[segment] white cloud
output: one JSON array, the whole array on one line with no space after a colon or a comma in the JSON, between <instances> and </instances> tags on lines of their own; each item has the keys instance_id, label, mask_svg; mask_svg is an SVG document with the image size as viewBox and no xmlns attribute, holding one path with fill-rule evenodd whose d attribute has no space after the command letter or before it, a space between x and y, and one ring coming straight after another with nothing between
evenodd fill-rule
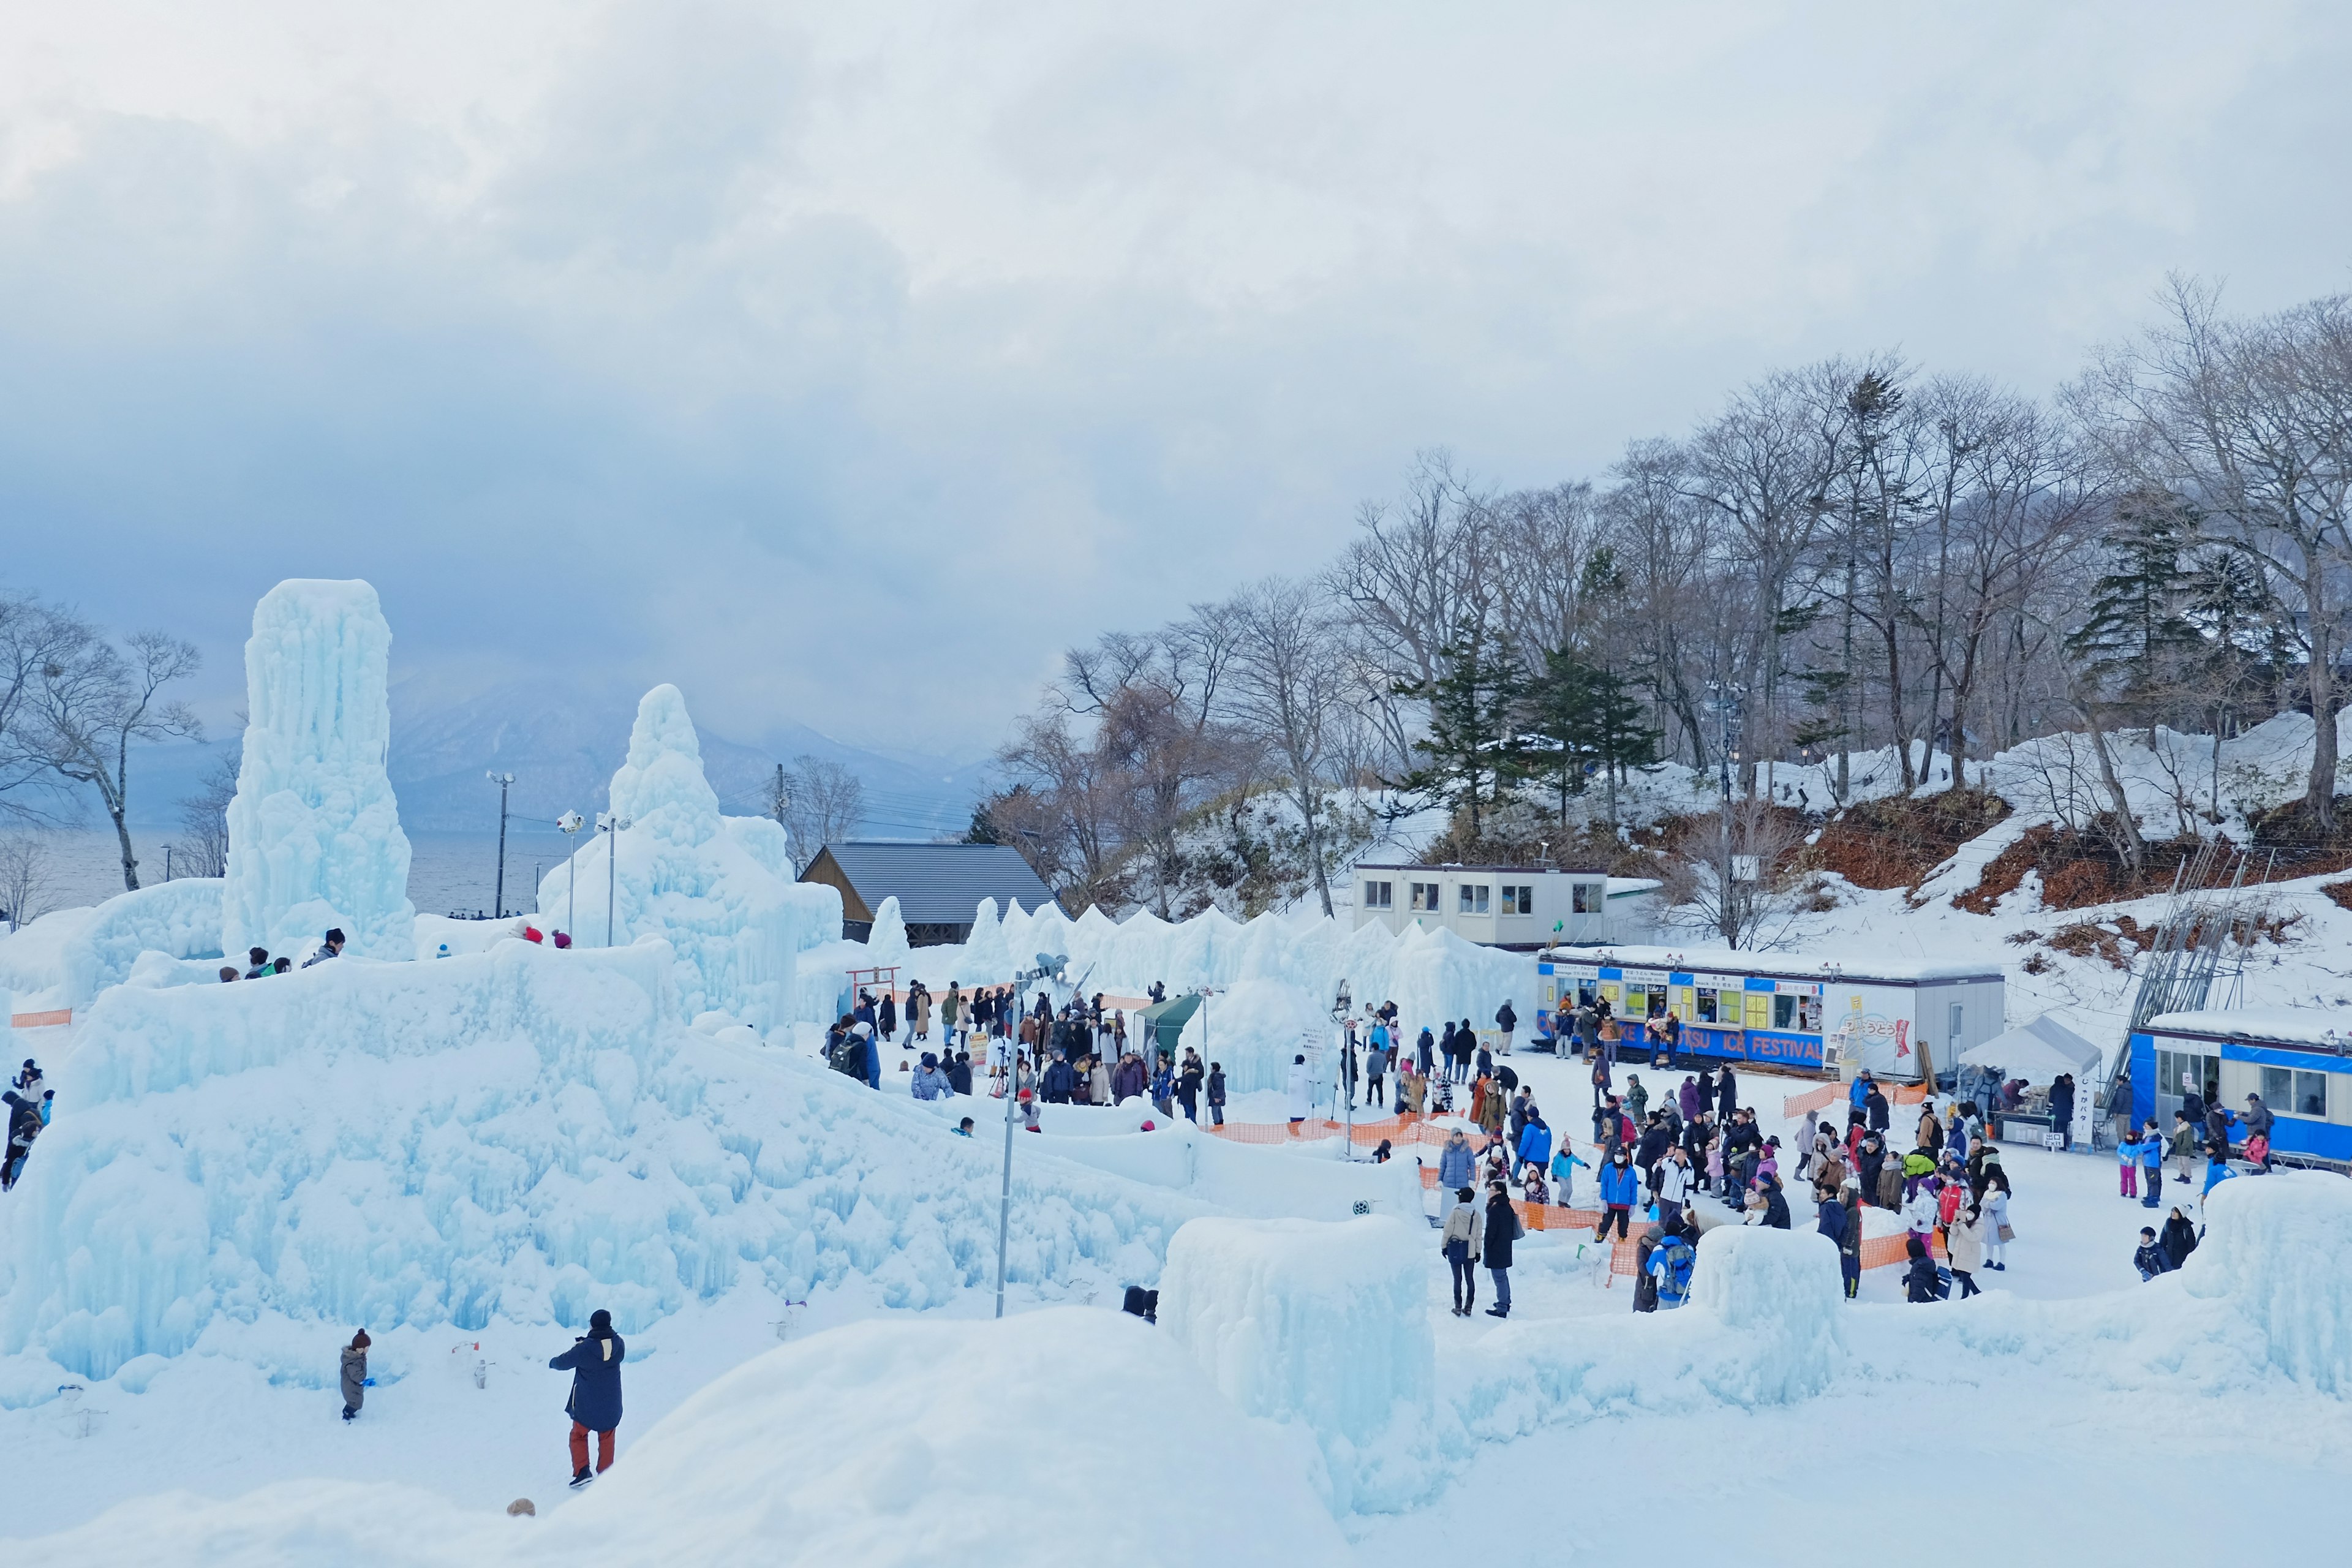
<instances>
[{"instance_id":1,"label":"white cloud","mask_svg":"<svg viewBox=\"0 0 2352 1568\"><path fill-rule=\"evenodd\" d=\"M1499 480L1539 483L1601 466L1625 438L1678 427L1772 363L1897 342L1922 362L2046 387L2137 316L2165 269L2225 274L2247 306L2344 287L2352 217L2331 195L2352 112L2340 89L2352 23L2329 5L1887 7L782 5L632 4L16 7L0 24L0 513L24 540L5 571L124 623L170 623L203 635L227 685L252 597L292 572L366 574L383 588L403 659L681 679L714 724L757 732L782 711L861 738L985 744L1064 643L1325 555L1419 445L1443 442Z\"/></svg>"}]
</instances>

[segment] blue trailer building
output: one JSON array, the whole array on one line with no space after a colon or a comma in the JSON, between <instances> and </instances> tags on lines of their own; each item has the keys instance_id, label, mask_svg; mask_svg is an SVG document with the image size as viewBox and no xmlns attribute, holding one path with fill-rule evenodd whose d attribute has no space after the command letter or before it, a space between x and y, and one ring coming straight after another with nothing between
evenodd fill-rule
<instances>
[{"instance_id":1,"label":"blue trailer building","mask_svg":"<svg viewBox=\"0 0 2352 1568\"><path fill-rule=\"evenodd\" d=\"M2258 1095L2273 1116L2273 1156L2292 1162L2352 1165L2352 1012L2311 1008L2262 1008L2162 1014L2128 1038L2135 1118L2168 1129L2189 1087L2202 1098L2214 1090L2233 1117L2242 1120L2249 1094Z\"/></svg>"}]
</instances>

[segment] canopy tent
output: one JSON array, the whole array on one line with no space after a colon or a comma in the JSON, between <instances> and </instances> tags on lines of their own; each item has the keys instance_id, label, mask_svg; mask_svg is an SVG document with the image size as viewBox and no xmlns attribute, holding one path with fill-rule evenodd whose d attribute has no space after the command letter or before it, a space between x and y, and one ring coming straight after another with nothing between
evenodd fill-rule
<instances>
[{"instance_id":1,"label":"canopy tent","mask_svg":"<svg viewBox=\"0 0 2352 1568\"><path fill-rule=\"evenodd\" d=\"M2029 1023L2008 1030L1959 1054L1961 1064L2002 1069L2007 1077L2038 1084L2048 1083L2061 1074L2096 1079L2104 1058L2101 1049L2044 1013Z\"/></svg>"},{"instance_id":2,"label":"canopy tent","mask_svg":"<svg viewBox=\"0 0 2352 1568\"><path fill-rule=\"evenodd\" d=\"M1183 1026L1200 1007L1202 998L1196 993L1184 994L1141 1009L1137 1016L1145 1039L1150 1047L1173 1054Z\"/></svg>"}]
</instances>

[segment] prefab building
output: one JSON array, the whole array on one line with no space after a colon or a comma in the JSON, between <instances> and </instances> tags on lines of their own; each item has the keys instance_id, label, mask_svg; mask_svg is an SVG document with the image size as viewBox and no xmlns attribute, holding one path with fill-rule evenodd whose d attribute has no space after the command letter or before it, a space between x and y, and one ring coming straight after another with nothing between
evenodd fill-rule
<instances>
[{"instance_id":1,"label":"prefab building","mask_svg":"<svg viewBox=\"0 0 2352 1568\"><path fill-rule=\"evenodd\" d=\"M1610 879L1602 870L1550 867L1402 864L1363 864L1354 868L1355 928L1377 924L1395 934L1414 925L1446 930L1477 944L1532 952L1545 945L1600 942L1614 939L1609 909Z\"/></svg>"},{"instance_id":2,"label":"prefab building","mask_svg":"<svg viewBox=\"0 0 2352 1568\"><path fill-rule=\"evenodd\" d=\"M1538 1030L1550 1034L1558 1012L1604 999L1622 1026L1672 1015L1681 1020L1684 1054L1815 1070L1851 1064L1893 1082L1918 1082L1927 1068L1943 1071L1965 1050L2006 1028L2004 977L1997 967L1979 963L1904 963L1732 951L1614 946L1583 952L1550 950L1538 956Z\"/></svg>"},{"instance_id":3,"label":"prefab building","mask_svg":"<svg viewBox=\"0 0 2352 1568\"><path fill-rule=\"evenodd\" d=\"M2221 1104L2242 1118L2249 1094L2258 1094L2273 1116L2273 1148L2280 1155L2343 1163L2352 1163L2352 1012L2313 1008L2275 1007L2224 1011L2179 1012L2158 1016L2128 1039L2135 1119L2169 1129L2174 1112L2182 1108L2184 1084L2202 1097L2217 1088Z\"/></svg>"}]
</instances>

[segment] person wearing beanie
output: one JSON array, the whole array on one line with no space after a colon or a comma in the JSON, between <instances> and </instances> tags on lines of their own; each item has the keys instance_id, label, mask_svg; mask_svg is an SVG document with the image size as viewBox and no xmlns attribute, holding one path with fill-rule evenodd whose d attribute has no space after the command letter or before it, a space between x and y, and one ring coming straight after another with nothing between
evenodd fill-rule
<instances>
[{"instance_id":1,"label":"person wearing beanie","mask_svg":"<svg viewBox=\"0 0 2352 1568\"><path fill-rule=\"evenodd\" d=\"M600 1308L592 1314L588 1333L576 1339L572 1349L550 1360L550 1369L573 1372L573 1381L564 1411L572 1418L569 1442L573 1471L570 1486L582 1489L612 1466L616 1430L622 1414L621 1366L625 1357L625 1343L612 1327L610 1313ZM597 1440L597 1458L593 1474L589 1467L589 1436L593 1433Z\"/></svg>"},{"instance_id":2,"label":"person wearing beanie","mask_svg":"<svg viewBox=\"0 0 2352 1568\"><path fill-rule=\"evenodd\" d=\"M362 1405L367 1380L367 1352L372 1342L364 1329L360 1329L341 1353L341 1390L343 1401L341 1417L346 1423L353 1420Z\"/></svg>"}]
</instances>

